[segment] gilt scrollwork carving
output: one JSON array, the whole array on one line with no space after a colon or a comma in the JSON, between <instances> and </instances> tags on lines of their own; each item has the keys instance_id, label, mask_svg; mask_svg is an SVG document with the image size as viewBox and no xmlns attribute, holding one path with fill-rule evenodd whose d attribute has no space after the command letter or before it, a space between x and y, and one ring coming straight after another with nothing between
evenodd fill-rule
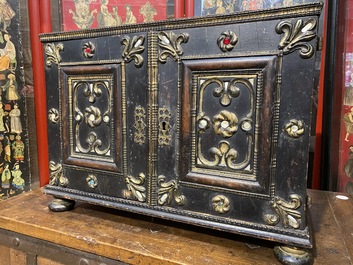
<instances>
[{"instance_id":1,"label":"gilt scrollwork carving","mask_svg":"<svg viewBox=\"0 0 353 265\"><path fill-rule=\"evenodd\" d=\"M122 38L121 44L125 46L122 55L122 59L123 57L124 61L129 62L133 60L135 61L135 66L139 68L143 65L144 60L141 54L142 54L145 49L144 45L145 37L143 36L136 36L132 37L132 39L128 36L126 36Z\"/></svg>"},{"instance_id":2,"label":"gilt scrollwork carving","mask_svg":"<svg viewBox=\"0 0 353 265\"><path fill-rule=\"evenodd\" d=\"M221 214L223 214L229 212L230 208L230 201L226 196L222 195L216 195L212 200L212 206L215 211Z\"/></svg>"},{"instance_id":3,"label":"gilt scrollwork carving","mask_svg":"<svg viewBox=\"0 0 353 265\"><path fill-rule=\"evenodd\" d=\"M60 63L62 59L61 60L60 52L63 51L64 47L62 43L60 43L56 45L53 43L47 43L45 47L45 53L47 57L46 60L46 64L49 68L52 64L53 63L58 64Z\"/></svg>"},{"instance_id":4,"label":"gilt scrollwork carving","mask_svg":"<svg viewBox=\"0 0 353 265\"><path fill-rule=\"evenodd\" d=\"M305 128L304 130L304 125L303 121L299 120L292 119L285 125L284 130L290 137L294 138L298 138L304 134Z\"/></svg>"},{"instance_id":5,"label":"gilt scrollwork carving","mask_svg":"<svg viewBox=\"0 0 353 265\"><path fill-rule=\"evenodd\" d=\"M133 199L137 200L140 202L145 202L146 200L146 189L143 185L145 181L145 174L141 173L137 176L139 177L127 176L125 179L126 184L129 192L130 192Z\"/></svg>"},{"instance_id":6,"label":"gilt scrollwork carving","mask_svg":"<svg viewBox=\"0 0 353 265\"><path fill-rule=\"evenodd\" d=\"M171 116L170 109L166 107L163 107L159 109L159 117L158 115L159 121L159 132L158 139L159 145L170 145L171 141L171 124L170 126Z\"/></svg>"},{"instance_id":7,"label":"gilt scrollwork carving","mask_svg":"<svg viewBox=\"0 0 353 265\"><path fill-rule=\"evenodd\" d=\"M54 186L58 186L67 187L68 183L69 183L67 178L65 176L64 178L62 164L58 163L53 162L55 161L50 161L49 164L50 175L49 184Z\"/></svg>"},{"instance_id":8,"label":"gilt scrollwork carving","mask_svg":"<svg viewBox=\"0 0 353 265\"><path fill-rule=\"evenodd\" d=\"M220 49L224 52L230 52L234 48L238 41L238 38L236 34L232 31L223 31L221 35L217 40L217 43Z\"/></svg>"},{"instance_id":9,"label":"gilt scrollwork carving","mask_svg":"<svg viewBox=\"0 0 353 265\"><path fill-rule=\"evenodd\" d=\"M236 80L233 80L233 82L227 82L225 83L220 80L214 78L213 82L215 82L220 85L214 89L213 94L215 97L219 97L220 99L220 104L225 107L230 105L232 101L232 98L237 98L240 94L240 90L238 86L236 84Z\"/></svg>"},{"instance_id":10,"label":"gilt scrollwork carving","mask_svg":"<svg viewBox=\"0 0 353 265\"><path fill-rule=\"evenodd\" d=\"M181 43L187 43L189 39L189 34L185 33L182 33L178 35L172 32L161 32L158 34L159 44L161 50L159 54L159 60L162 64L166 62L168 57L172 57L171 58L176 61L184 52L181 46Z\"/></svg>"},{"instance_id":11,"label":"gilt scrollwork carving","mask_svg":"<svg viewBox=\"0 0 353 265\"><path fill-rule=\"evenodd\" d=\"M271 202L271 206L276 213L274 214L265 214L264 219L269 225L276 225L281 221L284 227L290 227L296 229L300 227L301 220L302 216L300 212L297 209L301 207L302 204L300 196L296 194L292 194L290 197L290 202L286 201L279 197L275 197Z\"/></svg>"},{"instance_id":12,"label":"gilt scrollwork carving","mask_svg":"<svg viewBox=\"0 0 353 265\"><path fill-rule=\"evenodd\" d=\"M146 112L144 107L140 106L135 107L134 116L135 121L134 125L133 125L135 129L134 135L134 139L135 143L140 144L140 145L144 144L146 140L146 136L145 129L147 127L146 122Z\"/></svg>"},{"instance_id":13,"label":"gilt scrollwork carving","mask_svg":"<svg viewBox=\"0 0 353 265\"><path fill-rule=\"evenodd\" d=\"M53 108L51 108L48 113L48 117L49 121L50 121L54 124L57 124L59 121L59 111L57 109Z\"/></svg>"},{"instance_id":14,"label":"gilt scrollwork carving","mask_svg":"<svg viewBox=\"0 0 353 265\"><path fill-rule=\"evenodd\" d=\"M94 132L89 132L86 140L87 148L86 147L85 149L77 138L76 145L78 146L76 146L81 153L86 153L86 154L91 152L95 153L99 155L106 155L110 150L110 146L109 146L104 149L100 149L102 146L102 140L98 138L97 134ZM78 133L77 134L76 133L78 139Z\"/></svg>"},{"instance_id":15,"label":"gilt scrollwork carving","mask_svg":"<svg viewBox=\"0 0 353 265\"><path fill-rule=\"evenodd\" d=\"M107 80L96 80L86 81L84 79L72 82L73 88L73 118L75 122L74 126L75 148L76 152L87 154L90 153L90 154L94 153L98 155L110 155L110 143L109 138L102 138L102 134L96 134L102 129L104 129L106 133L109 133L109 125L111 109L110 100L111 95L110 88L111 81ZM100 96L103 102L107 103L100 107L94 104ZM78 104L78 98L86 100L86 106ZM106 124L107 126L102 127L102 124ZM83 130L84 127L90 130Z\"/></svg>"},{"instance_id":16,"label":"gilt scrollwork carving","mask_svg":"<svg viewBox=\"0 0 353 265\"><path fill-rule=\"evenodd\" d=\"M184 205L186 201L186 200L185 196L181 194L179 185L178 184L176 180L172 180L166 183L166 179L164 175L160 175L159 177L158 175L158 188L159 186L158 193L158 204L161 205L170 205L172 201L173 197L174 199L178 205Z\"/></svg>"},{"instance_id":17,"label":"gilt scrollwork carving","mask_svg":"<svg viewBox=\"0 0 353 265\"><path fill-rule=\"evenodd\" d=\"M304 22L303 19L298 19L294 24L290 21L281 21L276 27L276 32L279 34L285 33L284 34L279 44L279 48L285 55L290 53L296 50L300 50L299 53L300 57L304 59L310 58L314 53L314 48L308 41L312 40L317 36L315 29L317 23L315 19L311 18Z\"/></svg>"},{"instance_id":18,"label":"gilt scrollwork carving","mask_svg":"<svg viewBox=\"0 0 353 265\"><path fill-rule=\"evenodd\" d=\"M94 103L96 102L96 98L101 96L102 92L101 88L99 87L101 86L105 88L108 86L103 82L97 81L99 82L90 82L80 83L77 85L85 85L84 92L83 94L86 98L87 96L90 103Z\"/></svg>"}]
</instances>

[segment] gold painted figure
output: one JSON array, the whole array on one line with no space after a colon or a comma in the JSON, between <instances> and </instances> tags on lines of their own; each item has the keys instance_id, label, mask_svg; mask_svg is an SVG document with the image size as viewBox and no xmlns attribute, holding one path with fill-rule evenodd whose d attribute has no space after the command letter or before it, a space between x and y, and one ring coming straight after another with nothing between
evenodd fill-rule
<instances>
[{"instance_id":1,"label":"gold painted figure","mask_svg":"<svg viewBox=\"0 0 353 265\"><path fill-rule=\"evenodd\" d=\"M13 153L13 158L17 161L24 161L24 152L25 146L22 140L20 135L18 135L17 134L16 139L11 145Z\"/></svg>"},{"instance_id":2,"label":"gold painted figure","mask_svg":"<svg viewBox=\"0 0 353 265\"><path fill-rule=\"evenodd\" d=\"M148 2L144 5L140 7L142 8L139 9L140 14L142 14L144 18L144 21L142 22L150 22L154 21L154 16L158 14L157 13L156 9L152 6L150 2Z\"/></svg>"},{"instance_id":3,"label":"gold painted figure","mask_svg":"<svg viewBox=\"0 0 353 265\"><path fill-rule=\"evenodd\" d=\"M137 22L136 18L133 13L132 10L131 5L127 4L125 6L126 16L126 20L125 18L124 24L136 24Z\"/></svg>"},{"instance_id":4,"label":"gold painted figure","mask_svg":"<svg viewBox=\"0 0 353 265\"><path fill-rule=\"evenodd\" d=\"M13 187L19 189L24 189L25 182L23 178L21 177L22 173L22 172L19 167L19 164L17 163L15 163L13 169L12 171L11 169L11 173L13 177L12 184Z\"/></svg>"},{"instance_id":5,"label":"gold painted figure","mask_svg":"<svg viewBox=\"0 0 353 265\"><path fill-rule=\"evenodd\" d=\"M19 134L22 133L22 126L20 117L21 113L20 109L19 109L17 104L15 104L13 109L11 110L9 114L10 118L10 123L11 133L15 133Z\"/></svg>"},{"instance_id":6,"label":"gold painted figure","mask_svg":"<svg viewBox=\"0 0 353 265\"><path fill-rule=\"evenodd\" d=\"M85 29L90 28L94 21L94 14L98 11L95 9L91 11L90 10L90 3L94 0L75 0L75 11L71 9L69 9L69 13L71 14L74 21L78 28L83 29Z\"/></svg>"},{"instance_id":7,"label":"gold painted figure","mask_svg":"<svg viewBox=\"0 0 353 265\"><path fill-rule=\"evenodd\" d=\"M4 48L2 49L0 49L0 71L8 70L10 67L10 63L16 60L16 51L15 46L11 41L10 39L11 37L8 33L4 34L4 39L6 42L6 44Z\"/></svg>"},{"instance_id":8,"label":"gold painted figure","mask_svg":"<svg viewBox=\"0 0 353 265\"><path fill-rule=\"evenodd\" d=\"M0 23L2 23L2 29L6 32L7 32L7 28L11 25L11 21L12 19L16 14L7 1L8 0L0 0Z\"/></svg>"},{"instance_id":9,"label":"gold painted figure","mask_svg":"<svg viewBox=\"0 0 353 265\"><path fill-rule=\"evenodd\" d=\"M8 76L8 80L4 86L3 87L3 91L6 91L5 98L10 101L15 101L20 99L20 96L18 92L17 91L17 87L18 87L15 75L11 73Z\"/></svg>"},{"instance_id":10,"label":"gold painted figure","mask_svg":"<svg viewBox=\"0 0 353 265\"><path fill-rule=\"evenodd\" d=\"M118 26L122 24L122 20L121 18L118 14L118 7L113 7L113 11L111 14L108 9L109 0L101 0L101 4L100 11L97 15L98 27L105 27Z\"/></svg>"}]
</instances>

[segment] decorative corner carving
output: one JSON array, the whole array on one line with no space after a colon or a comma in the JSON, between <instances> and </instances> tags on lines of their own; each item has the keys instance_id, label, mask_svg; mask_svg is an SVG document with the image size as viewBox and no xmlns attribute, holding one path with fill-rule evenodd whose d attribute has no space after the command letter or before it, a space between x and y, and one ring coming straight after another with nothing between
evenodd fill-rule
<instances>
[{"instance_id":1,"label":"decorative corner carving","mask_svg":"<svg viewBox=\"0 0 353 265\"><path fill-rule=\"evenodd\" d=\"M166 145L166 146L170 145L171 141L171 135L170 130L171 132L171 127L170 123L171 117L170 109L166 107L163 107L159 109L159 134L158 139L159 145Z\"/></svg>"},{"instance_id":2,"label":"decorative corner carving","mask_svg":"<svg viewBox=\"0 0 353 265\"><path fill-rule=\"evenodd\" d=\"M87 178L86 179L88 186L93 189L97 187L98 186L98 182L97 177L93 174L89 174Z\"/></svg>"},{"instance_id":3,"label":"decorative corner carving","mask_svg":"<svg viewBox=\"0 0 353 265\"><path fill-rule=\"evenodd\" d=\"M291 121L285 125L284 130L289 136L294 138L298 138L303 135L305 130L304 128L304 124L302 121L293 119Z\"/></svg>"},{"instance_id":4,"label":"decorative corner carving","mask_svg":"<svg viewBox=\"0 0 353 265\"><path fill-rule=\"evenodd\" d=\"M276 29L277 34L285 33L281 40L279 44L279 48L285 55L290 53L296 50L300 50L299 54L301 58L306 59L310 58L314 53L314 48L311 44L307 43L317 36L315 30L317 23L315 19L311 18L304 23L302 19L298 19L295 23L295 25L290 21L282 21L277 24Z\"/></svg>"},{"instance_id":5,"label":"decorative corner carving","mask_svg":"<svg viewBox=\"0 0 353 265\"><path fill-rule=\"evenodd\" d=\"M60 54L61 51L63 51L64 47L62 43L60 43L56 45L53 43L47 43L45 47L45 53L47 56L46 61L46 65L49 67L53 66L52 65L52 63L54 63L58 65L62 60Z\"/></svg>"},{"instance_id":6,"label":"decorative corner carving","mask_svg":"<svg viewBox=\"0 0 353 265\"><path fill-rule=\"evenodd\" d=\"M159 42L159 46L160 46L162 50L159 54L159 61L162 63L166 63L168 57L169 55L172 59L176 61L182 54L183 56L183 50L181 46L181 43L187 43L189 39L189 34L187 33L182 33L178 35L172 32L161 32L158 34Z\"/></svg>"},{"instance_id":7,"label":"decorative corner carving","mask_svg":"<svg viewBox=\"0 0 353 265\"><path fill-rule=\"evenodd\" d=\"M230 202L228 198L226 196L222 195L216 195L212 200L212 206L215 211L221 214L223 214L229 212L230 208Z\"/></svg>"},{"instance_id":8,"label":"decorative corner carving","mask_svg":"<svg viewBox=\"0 0 353 265\"><path fill-rule=\"evenodd\" d=\"M133 198L141 202L145 202L146 200L146 189L143 185L145 181L145 174L141 173L140 173L137 178L132 176L127 176L125 179L125 181L127 185L128 191L130 191Z\"/></svg>"},{"instance_id":9,"label":"decorative corner carving","mask_svg":"<svg viewBox=\"0 0 353 265\"><path fill-rule=\"evenodd\" d=\"M58 186L67 187L68 183L69 183L68 180L63 174L62 164L59 163L57 164L56 165L54 161L50 161L49 165L50 173L50 177L49 184L54 186Z\"/></svg>"},{"instance_id":10,"label":"decorative corner carving","mask_svg":"<svg viewBox=\"0 0 353 265\"><path fill-rule=\"evenodd\" d=\"M134 126L135 130L134 135L134 142L141 145L145 143L146 139L145 128L147 127L146 122L146 112L144 108L139 105L135 108L134 115L135 122L133 126Z\"/></svg>"},{"instance_id":11,"label":"decorative corner carving","mask_svg":"<svg viewBox=\"0 0 353 265\"><path fill-rule=\"evenodd\" d=\"M88 43L84 43L82 47L82 54L85 58L89 58L89 59L93 57L95 52L95 45L91 42L86 42Z\"/></svg>"},{"instance_id":12,"label":"decorative corner carving","mask_svg":"<svg viewBox=\"0 0 353 265\"><path fill-rule=\"evenodd\" d=\"M186 201L186 197L185 196L181 194L179 185L178 184L176 180L172 180L166 183L166 179L164 175L160 175L159 177L158 175L158 188L159 186L158 195L158 204L161 205L166 205L164 204L170 205L173 197L174 199L178 205L184 205Z\"/></svg>"},{"instance_id":13,"label":"decorative corner carving","mask_svg":"<svg viewBox=\"0 0 353 265\"><path fill-rule=\"evenodd\" d=\"M132 39L128 36L126 36L122 38L121 44L125 46L125 47L122 54L124 61L129 62L132 60L135 60L135 66L139 68L140 67L142 66L144 61L142 56L141 55L145 49L144 44L145 39L144 36L138 36L140 37L134 36Z\"/></svg>"},{"instance_id":14,"label":"decorative corner carving","mask_svg":"<svg viewBox=\"0 0 353 265\"><path fill-rule=\"evenodd\" d=\"M296 210L302 205L300 196L296 194L292 194L290 197L290 201L288 202L279 197L275 197L271 202L271 206L277 214L265 214L264 219L269 225L275 225L281 221L285 228L290 227L295 229L299 229L302 216L300 212Z\"/></svg>"},{"instance_id":15,"label":"decorative corner carving","mask_svg":"<svg viewBox=\"0 0 353 265\"><path fill-rule=\"evenodd\" d=\"M232 31L224 31L226 32L222 32L220 37L217 39L217 43L222 52L229 52L233 50L233 49L236 45L238 41L238 38L236 34Z\"/></svg>"},{"instance_id":16,"label":"decorative corner carving","mask_svg":"<svg viewBox=\"0 0 353 265\"><path fill-rule=\"evenodd\" d=\"M49 121L50 121L54 124L57 124L59 121L59 111L57 109L53 108L51 108L48 113L48 117Z\"/></svg>"}]
</instances>

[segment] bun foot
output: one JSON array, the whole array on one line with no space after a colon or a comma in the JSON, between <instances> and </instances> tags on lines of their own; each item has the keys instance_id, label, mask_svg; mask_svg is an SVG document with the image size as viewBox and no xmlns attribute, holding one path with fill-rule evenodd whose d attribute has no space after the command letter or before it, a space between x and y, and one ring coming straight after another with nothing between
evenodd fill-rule
<instances>
[{"instance_id":1,"label":"bun foot","mask_svg":"<svg viewBox=\"0 0 353 265\"><path fill-rule=\"evenodd\" d=\"M309 265L313 264L313 257L309 250L302 249L290 246L278 246L274 247L274 254L279 261L283 264L288 265Z\"/></svg>"},{"instance_id":2,"label":"bun foot","mask_svg":"<svg viewBox=\"0 0 353 265\"><path fill-rule=\"evenodd\" d=\"M76 202L72 200L55 198L53 201L48 204L48 207L51 211L58 212L68 211L74 209L75 203Z\"/></svg>"}]
</instances>

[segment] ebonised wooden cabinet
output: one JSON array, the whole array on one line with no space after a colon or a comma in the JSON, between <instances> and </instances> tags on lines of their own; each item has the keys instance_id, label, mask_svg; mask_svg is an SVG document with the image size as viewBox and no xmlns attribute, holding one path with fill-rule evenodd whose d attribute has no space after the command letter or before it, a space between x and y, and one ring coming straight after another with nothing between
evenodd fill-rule
<instances>
[{"instance_id":1,"label":"ebonised wooden cabinet","mask_svg":"<svg viewBox=\"0 0 353 265\"><path fill-rule=\"evenodd\" d=\"M312 242L307 214L307 201L306 186L314 62L318 38L317 33L318 19L322 6L320 2L291 7L226 15L164 21L113 28L46 34L40 35L45 51L47 90L50 184L45 187L45 192L56 197L48 207L56 212L73 208L75 199L91 203L275 241L296 247L311 248Z\"/></svg>"}]
</instances>

